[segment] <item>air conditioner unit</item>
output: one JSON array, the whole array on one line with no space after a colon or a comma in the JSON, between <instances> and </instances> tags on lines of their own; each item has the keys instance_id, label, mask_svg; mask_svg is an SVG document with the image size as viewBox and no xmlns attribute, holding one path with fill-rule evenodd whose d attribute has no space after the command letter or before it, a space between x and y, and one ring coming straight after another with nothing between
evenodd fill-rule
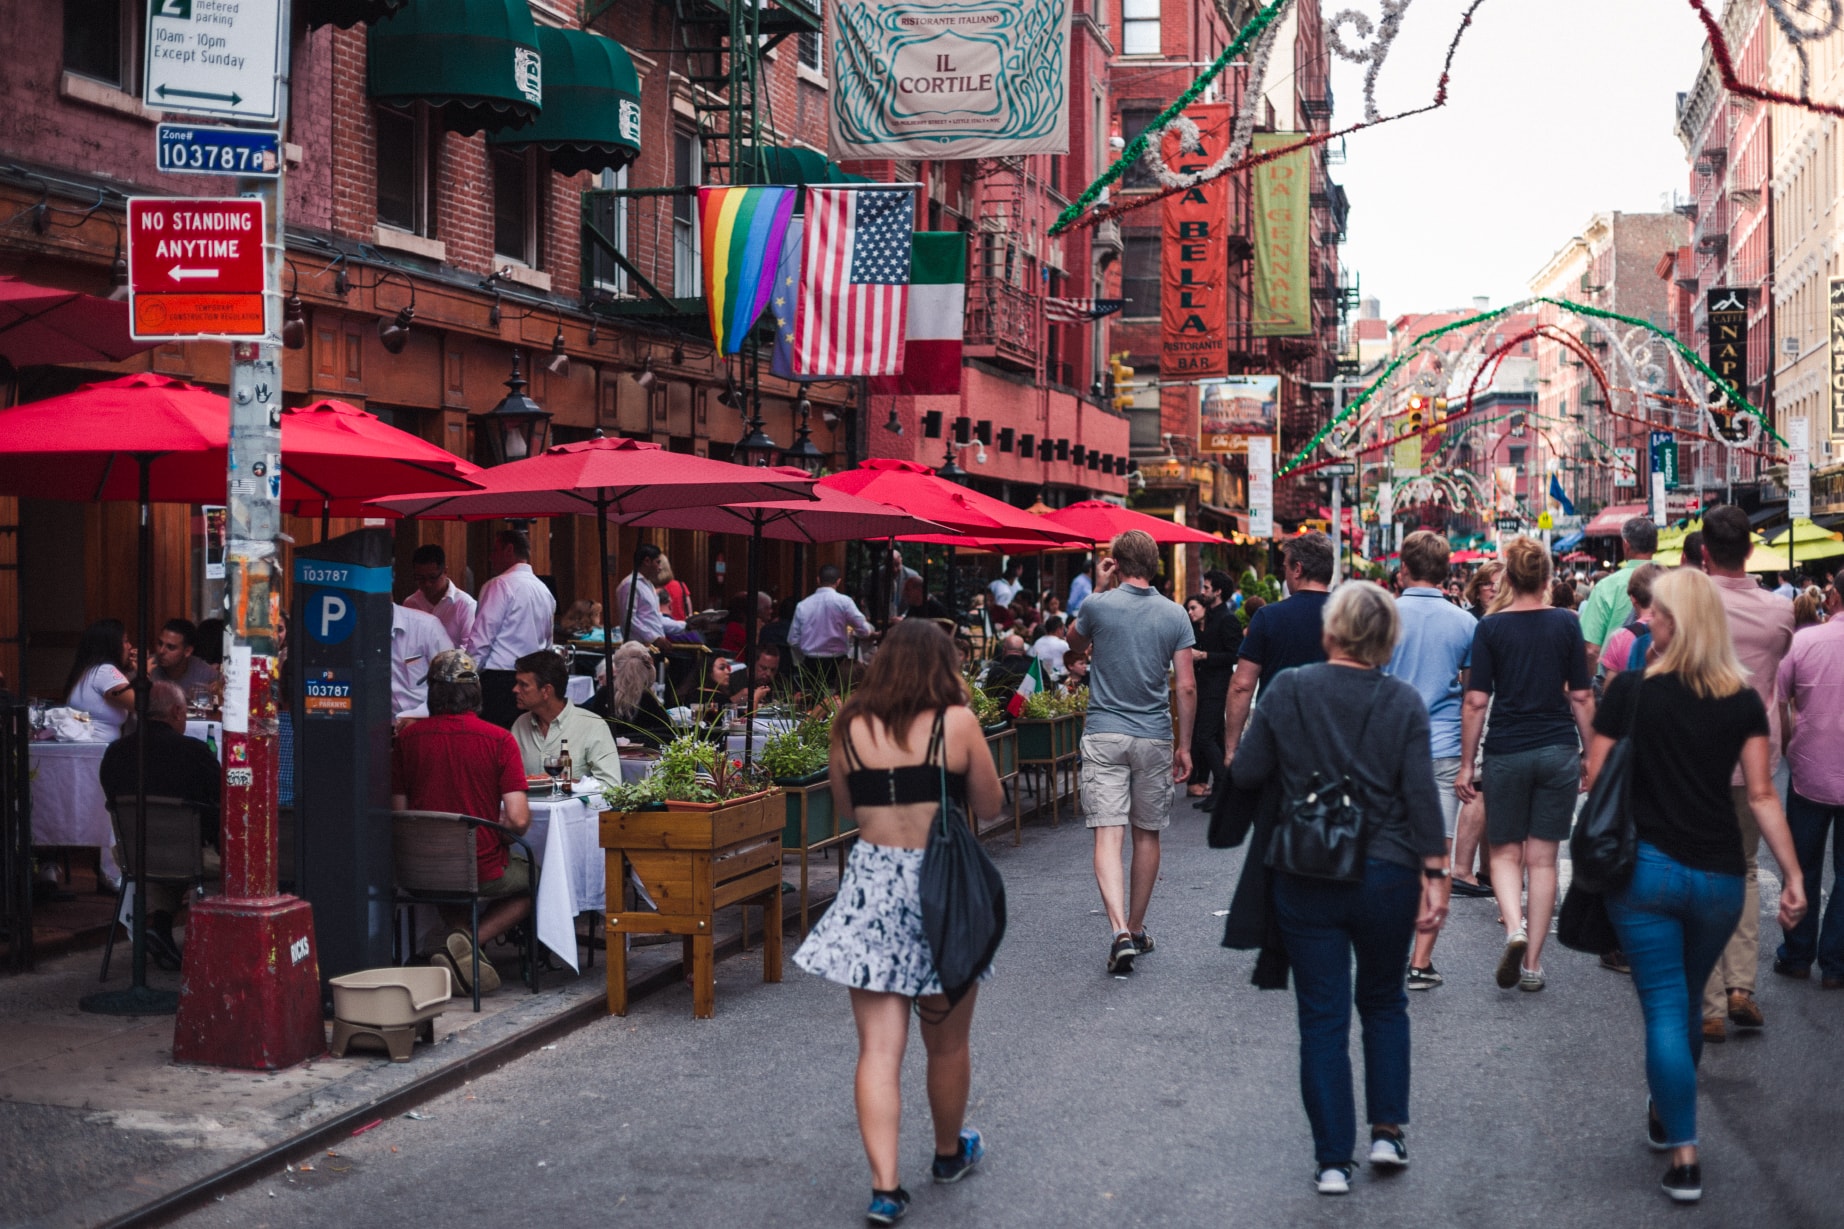
<instances>
[{"instance_id":1,"label":"air conditioner unit","mask_svg":"<svg viewBox=\"0 0 1844 1229\"><path fill-rule=\"evenodd\" d=\"M1784 336L1781 341L1781 348L1784 355L1796 358L1801 352L1802 348L1799 338L1795 336Z\"/></svg>"}]
</instances>

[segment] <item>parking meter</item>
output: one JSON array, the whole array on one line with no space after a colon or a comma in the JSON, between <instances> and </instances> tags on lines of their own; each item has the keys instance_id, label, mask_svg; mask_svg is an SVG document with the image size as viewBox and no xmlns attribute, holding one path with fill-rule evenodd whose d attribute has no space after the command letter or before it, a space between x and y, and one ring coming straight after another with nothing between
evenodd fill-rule
<instances>
[{"instance_id":1,"label":"parking meter","mask_svg":"<svg viewBox=\"0 0 1844 1229\"><path fill-rule=\"evenodd\" d=\"M393 540L389 530L368 527L294 552L293 618L289 639L290 704L294 733L294 788L298 858L297 893L314 906L322 979L392 964L393 868L389 797L392 718L391 661Z\"/></svg>"}]
</instances>

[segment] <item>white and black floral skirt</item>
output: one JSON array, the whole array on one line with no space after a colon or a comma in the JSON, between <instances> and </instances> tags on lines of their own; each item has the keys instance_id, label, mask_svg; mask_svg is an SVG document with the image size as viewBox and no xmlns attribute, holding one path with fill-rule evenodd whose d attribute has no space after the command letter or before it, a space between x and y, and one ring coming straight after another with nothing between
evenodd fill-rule
<instances>
[{"instance_id":1,"label":"white and black floral skirt","mask_svg":"<svg viewBox=\"0 0 1844 1229\"><path fill-rule=\"evenodd\" d=\"M918 997L942 994L923 928L919 886L924 850L876 845L860 840L852 848L835 899L794 956L795 963L810 973L851 988Z\"/></svg>"}]
</instances>

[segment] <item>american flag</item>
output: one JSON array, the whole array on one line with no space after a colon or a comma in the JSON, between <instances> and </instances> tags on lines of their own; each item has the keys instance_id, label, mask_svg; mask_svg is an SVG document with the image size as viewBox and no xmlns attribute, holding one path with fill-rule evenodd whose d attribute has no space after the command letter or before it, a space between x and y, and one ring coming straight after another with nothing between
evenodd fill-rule
<instances>
[{"instance_id":1,"label":"american flag","mask_svg":"<svg viewBox=\"0 0 1844 1229\"><path fill-rule=\"evenodd\" d=\"M808 188L793 367L802 377L895 375L902 372L914 226L914 189Z\"/></svg>"},{"instance_id":2,"label":"american flag","mask_svg":"<svg viewBox=\"0 0 1844 1229\"><path fill-rule=\"evenodd\" d=\"M1124 299L1110 299L1050 297L1045 300L1044 314L1047 321L1054 324L1081 324L1118 312L1124 307Z\"/></svg>"}]
</instances>

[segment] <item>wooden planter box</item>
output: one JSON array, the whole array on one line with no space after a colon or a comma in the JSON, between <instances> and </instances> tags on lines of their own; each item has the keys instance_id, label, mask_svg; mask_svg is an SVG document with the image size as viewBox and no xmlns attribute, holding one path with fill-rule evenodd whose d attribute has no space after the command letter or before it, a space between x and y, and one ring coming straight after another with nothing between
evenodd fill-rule
<instances>
[{"instance_id":1,"label":"wooden planter box","mask_svg":"<svg viewBox=\"0 0 1844 1229\"><path fill-rule=\"evenodd\" d=\"M802 936L807 933L809 925L809 869L811 853L838 845L857 836L857 822L840 816L835 806L830 787L829 768L805 777L779 780L775 783L785 794L785 822L781 843L783 852L799 854L800 863L799 902Z\"/></svg>"},{"instance_id":2,"label":"wooden planter box","mask_svg":"<svg viewBox=\"0 0 1844 1229\"><path fill-rule=\"evenodd\" d=\"M1019 766L1018 732L1006 724L987 728L985 740L991 754L1002 786L1010 797L1015 845L1022 843L1020 806L1017 782ZM978 830L977 823L970 814L968 820L976 825L976 833L983 837L1004 826L1002 820L983 831Z\"/></svg>"},{"instance_id":3,"label":"wooden planter box","mask_svg":"<svg viewBox=\"0 0 1844 1229\"><path fill-rule=\"evenodd\" d=\"M611 1015L627 1014L627 934L669 934L685 936L686 962L692 979L695 1018L710 1018L714 1011L714 911L735 904L758 903L764 908L764 981L781 981L780 841L785 809L778 789L718 804L669 803L668 809L600 813L600 844L606 851L610 904L619 904L630 871L654 910L610 911L607 915L607 1003Z\"/></svg>"},{"instance_id":4,"label":"wooden planter box","mask_svg":"<svg viewBox=\"0 0 1844 1229\"><path fill-rule=\"evenodd\" d=\"M1073 796L1075 789L1075 766L1078 758L1081 734L1086 722L1085 714L1070 714L1048 719L1019 719L1015 721L1018 743L1017 755L1020 766L1031 770L1035 779L1049 781L1048 799L1052 810L1053 827L1058 818L1061 798Z\"/></svg>"}]
</instances>

